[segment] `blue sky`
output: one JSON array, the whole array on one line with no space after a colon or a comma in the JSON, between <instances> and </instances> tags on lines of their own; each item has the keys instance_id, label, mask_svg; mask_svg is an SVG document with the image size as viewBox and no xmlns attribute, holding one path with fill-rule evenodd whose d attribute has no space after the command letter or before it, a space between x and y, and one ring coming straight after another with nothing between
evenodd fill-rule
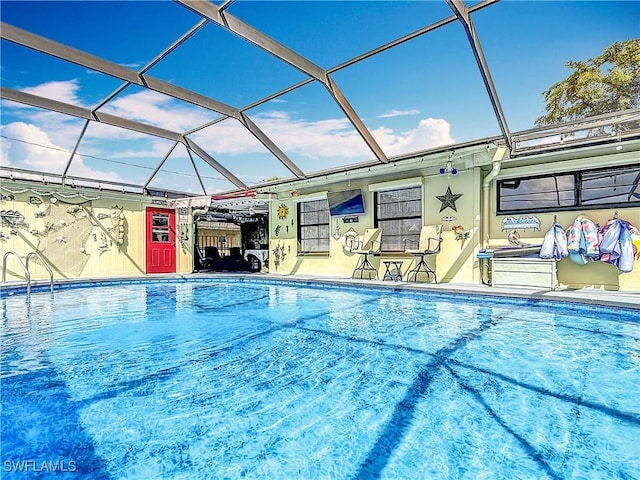
<instances>
[{"instance_id":1,"label":"blue sky","mask_svg":"<svg viewBox=\"0 0 640 480\"><path fill-rule=\"evenodd\" d=\"M461 24L455 22L334 73L332 77L387 156L395 156L443 145L495 136L501 133ZM523 1L505 0L475 13L472 17L511 132L532 128L536 118L544 113L543 91L570 73L565 65L568 60L585 60L601 53L610 43L640 37L640 3L631 1ZM453 14L444 1L250 1L238 0L227 11L326 70L370 50ZM1 1L2 21L137 71L201 19L196 14L171 1L60 2ZM306 75L221 28L210 23L147 73L151 76L241 108L305 79ZM374 159L373 155L322 84L312 83L245 112L306 173ZM84 124L82 120L2 101L2 165L38 171L62 173ZM123 81L1 41L1 85L85 107L93 107L122 85ZM91 122L68 172L83 177L145 183L172 146L170 141L147 137ZM191 135L211 156L249 185L275 176L288 178L292 174L235 120L225 120ZM100 111L183 133L218 118L220 114L131 85ZM176 148L153 181L151 186L202 193L185 147ZM232 189L234 185L194 156L208 193Z\"/></svg>"}]
</instances>

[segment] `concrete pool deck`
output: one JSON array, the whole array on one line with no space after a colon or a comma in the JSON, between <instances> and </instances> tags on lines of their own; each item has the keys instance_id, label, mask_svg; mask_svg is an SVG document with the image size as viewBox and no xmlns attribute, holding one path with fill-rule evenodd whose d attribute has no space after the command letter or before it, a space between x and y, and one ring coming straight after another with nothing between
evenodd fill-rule
<instances>
[{"instance_id":1,"label":"concrete pool deck","mask_svg":"<svg viewBox=\"0 0 640 480\"><path fill-rule=\"evenodd\" d=\"M603 290L594 288L576 289L561 288L553 290L519 287L495 287L479 284L445 283L436 284L419 282L393 281L374 280L312 275L281 275L270 273L204 273L155 275L103 278L68 279L55 279L54 289L75 284L92 284L155 280L218 278L235 278L254 279L304 283L312 282L331 285L339 284L380 288L394 290L430 291L442 293L459 294L470 294L544 300L627 308L640 311L640 292ZM26 282L10 282L0 285L2 296L22 293L26 292ZM32 291L48 290L49 281L40 280L31 282Z\"/></svg>"},{"instance_id":2,"label":"concrete pool deck","mask_svg":"<svg viewBox=\"0 0 640 480\"><path fill-rule=\"evenodd\" d=\"M563 289L549 290L521 287L495 287L477 284L443 283L436 284L419 282L367 280L320 276L307 276L303 275L289 276L280 276L271 274L266 277L270 278L306 282L312 281L322 283L367 286L375 285L376 287L425 291L433 291L442 293L463 294L474 294L490 296L498 296L556 301L585 304L628 308L640 310L640 292L599 290L600 289Z\"/></svg>"}]
</instances>

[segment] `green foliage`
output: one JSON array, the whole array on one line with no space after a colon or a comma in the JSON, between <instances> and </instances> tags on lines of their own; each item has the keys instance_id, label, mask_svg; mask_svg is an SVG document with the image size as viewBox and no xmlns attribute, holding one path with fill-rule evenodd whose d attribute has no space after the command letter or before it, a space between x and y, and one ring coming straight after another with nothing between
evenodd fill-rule
<instances>
[{"instance_id":1,"label":"green foliage","mask_svg":"<svg viewBox=\"0 0 640 480\"><path fill-rule=\"evenodd\" d=\"M536 125L546 125L583 118L591 116L619 111L640 106L640 38L612 44L600 56L584 61L568 61L567 66L574 71L565 79L553 85L543 93L546 104L545 108L546 114L536 119Z\"/></svg>"}]
</instances>

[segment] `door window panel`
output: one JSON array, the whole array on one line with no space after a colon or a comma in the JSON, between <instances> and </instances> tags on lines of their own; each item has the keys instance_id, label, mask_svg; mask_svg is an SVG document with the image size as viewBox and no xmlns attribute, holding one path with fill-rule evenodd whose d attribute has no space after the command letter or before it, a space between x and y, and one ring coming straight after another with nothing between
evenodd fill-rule
<instances>
[{"instance_id":1,"label":"door window panel","mask_svg":"<svg viewBox=\"0 0 640 480\"><path fill-rule=\"evenodd\" d=\"M169 215L162 213L154 213L152 217L152 242L163 243L169 243Z\"/></svg>"}]
</instances>

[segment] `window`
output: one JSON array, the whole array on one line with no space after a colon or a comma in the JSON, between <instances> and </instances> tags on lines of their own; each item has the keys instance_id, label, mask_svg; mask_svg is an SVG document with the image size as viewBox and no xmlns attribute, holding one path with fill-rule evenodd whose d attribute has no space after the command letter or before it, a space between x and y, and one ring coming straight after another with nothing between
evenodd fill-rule
<instances>
[{"instance_id":1,"label":"window","mask_svg":"<svg viewBox=\"0 0 640 480\"><path fill-rule=\"evenodd\" d=\"M376 226L382 229L382 251L401 251L405 249L405 240L409 241L409 245L417 245L422 225L422 188L420 186L393 190L375 192L375 204Z\"/></svg>"},{"instance_id":2,"label":"window","mask_svg":"<svg viewBox=\"0 0 640 480\"><path fill-rule=\"evenodd\" d=\"M328 201L324 199L305 202L298 203L298 237L300 244L300 253L329 253L330 227L330 219Z\"/></svg>"},{"instance_id":3,"label":"window","mask_svg":"<svg viewBox=\"0 0 640 480\"><path fill-rule=\"evenodd\" d=\"M581 209L586 207L595 208L614 208L640 206L640 165L609 168L523 178L498 180L498 213L525 213Z\"/></svg>"},{"instance_id":4,"label":"window","mask_svg":"<svg viewBox=\"0 0 640 480\"><path fill-rule=\"evenodd\" d=\"M498 181L499 197L498 211L532 211L538 209L559 209L571 207L576 204L576 179L574 174L557 175L509 180L502 180Z\"/></svg>"},{"instance_id":5,"label":"window","mask_svg":"<svg viewBox=\"0 0 640 480\"><path fill-rule=\"evenodd\" d=\"M614 203L617 206L622 206L636 204L640 204L640 165L633 167L619 167L611 169L592 171L588 171L581 174L581 205L586 206L605 205L609 206Z\"/></svg>"},{"instance_id":6,"label":"window","mask_svg":"<svg viewBox=\"0 0 640 480\"><path fill-rule=\"evenodd\" d=\"M170 239L169 230L169 215L162 213L154 213L152 217L152 241L160 243L168 243Z\"/></svg>"}]
</instances>

